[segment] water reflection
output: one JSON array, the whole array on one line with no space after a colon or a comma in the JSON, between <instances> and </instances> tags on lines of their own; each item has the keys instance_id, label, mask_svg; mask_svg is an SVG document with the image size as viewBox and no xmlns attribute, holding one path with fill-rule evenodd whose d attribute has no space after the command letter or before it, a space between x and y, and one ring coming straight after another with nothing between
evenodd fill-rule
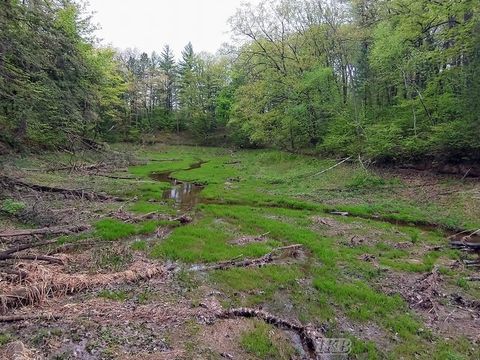
<instances>
[{"instance_id":1,"label":"water reflection","mask_svg":"<svg viewBox=\"0 0 480 360\"><path fill-rule=\"evenodd\" d=\"M176 179L171 177L171 171L167 172L159 173L153 173L149 176L154 180L162 182L167 182L171 183L172 187L164 191L162 198L166 200L173 200L175 207L184 210L191 210L199 201L200 193L203 189L203 186L188 182L179 181ZM187 170L197 169L206 162L201 161L191 165Z\"/></svg>"}]
</instances>

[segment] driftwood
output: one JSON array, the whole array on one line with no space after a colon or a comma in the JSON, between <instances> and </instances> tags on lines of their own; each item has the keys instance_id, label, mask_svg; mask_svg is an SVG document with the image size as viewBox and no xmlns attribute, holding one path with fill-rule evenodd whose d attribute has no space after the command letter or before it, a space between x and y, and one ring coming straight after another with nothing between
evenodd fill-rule
<instances>
[{"instance_id":1,"label":"driftwood","mask_svg":"<svg viewBox=\"0 0 480 360\"><path fill-rule=\"evenodd\" d=\"M83 189L68 189L43 185L35 184L30 184L17 179L12 178L4 176L0 176L0 181L13 186L28 188L35 191L42 192L62 194L67 196L71 196L78 197L83 199L92 200L98 200L125 201L125 199L118 197L103 194L85 190Z\"/></svg>"},{"instance_id":2,"label":"driftwood","mask_svg":"<svg viewBox=\"0 0 480 360\"><path fill-rule=\"evenodd\" d=\"M273 262L280 252L284 252L290 250L297 250L303 247L299 244L289 246L281 247L274 249L269 253L259 258L253 259L249 259L241 260L237 261L233 260L222 262L210 265L196 265L190 268L191 271L200 271L223 270L238 267L243 267L258 266L260 267Z\"/></svg>"},{"instance_id":3,"label":"driftwood","mask_svg":"<svg viewBox=\"0 0 480 360\"><path fill-rule=\"evenodd\" d=\"M317 350L317 344L319 340L323 338L323 336L321 332L310 326L304 326L275 316L265 311L248 308L237 308L233 309L227 310L218 315L219 318L234 318L238 317L253 318L259 319L280 329L292 331L298 334L308 348L310 350L314 352L315 358L319 358L320 355Z\"/></svg>"},{"instance_id":4,"label":"driftwood","mask_svg":"<svg viewBox=\"0 0 480 360\"><path fill-rule=\"evenodd\" d=\"M86 231L90 229L90 225L84 224L79 225L53 227L49 227L38 229L13 230L0 233L0 238L5 238L26 236L45 235L54 235L71 234ZM46 244L34 244L30 247L45 245Z\"/></svg>"}]
</instances>

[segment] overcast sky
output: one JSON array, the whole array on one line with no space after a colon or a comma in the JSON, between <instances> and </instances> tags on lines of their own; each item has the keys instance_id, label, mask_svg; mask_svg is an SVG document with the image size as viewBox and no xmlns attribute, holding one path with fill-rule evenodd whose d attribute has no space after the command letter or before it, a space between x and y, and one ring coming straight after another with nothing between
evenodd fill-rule
<instances>
[{"instance_id":1,"label":"overcast sky","mask_svg":"<svg viewBox=\"0 0 480 360\"><path fill-rule=\"evenodd\" d=\"M93 21L102 27L96 35L102 39L104 44L110 44L118 48L136 48L149 53L154 50L160 52L164 44L169 44L178 55L186 44L191 41L196 52L205 51L215 53L222 43L229 41L230 37L227 20L244 1L240 0L89 0L90 10L95 12ZM258 3L259 0L249 0L250 3Z\"/></svg>"}]
</instances>

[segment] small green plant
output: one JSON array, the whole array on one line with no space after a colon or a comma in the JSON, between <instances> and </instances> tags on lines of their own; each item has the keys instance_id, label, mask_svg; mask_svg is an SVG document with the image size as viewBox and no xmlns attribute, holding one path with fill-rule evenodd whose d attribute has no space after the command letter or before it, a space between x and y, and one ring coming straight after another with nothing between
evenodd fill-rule
<instances>
[{"instance_id":1,"label":"small green plant","mask_svg":"<svg viewBox=\"0 0 480 360\"><path fill-rule=\"evenodd\" d=\"M10 342L11 338L12 338L11 334L10 334L6 332L0 332L0 347L5 345Z\"/></svg>"},{"instance_id":2,"label":"small green plant","mask_svg":"<svg viewBox=\"0 0 480 360\"><path fill-rule=\"evenodd\" d=\"M44 343L49 339L55 337L60 337L63 333L62 329L56 328L52 328L54 329L41 329L33 336L32 341L36 346L40 345Z\"/></svg>"},{"instance_id":3,"label":"small green plant","mask_svg":"<svg viewBox=\"0 0 480 360\"><path fill-rule=\"evenodd\" d=\"M98 293L98 297L115 301L123 302L129 298L129 294L125 291L121 290L103 290Z\"/></svg>"},{"instance_id":4,"label":"small green plant","mask_svg":"<svg viewBox=\"0 0 480 360\"><path fill-rule=\"evenodd\" d=\"M467 279L463 278L459 278L456 283L457 285L458 286L466 290L468 290L470 289L470 285Z\"/></svg>"},{"instance_id":5,"label":"small green plant","mask_svg":"<svg viewBox=\"0 0 480 360\"><path fill-rule=\"evenodd\" d=\"M386 181L382 178L378 176L368 173L364 173L358 174L351 179L346 185L348 187L354 189L368 188L372 188L382 186L386 184Z\"/></svg>"},{"instance_id":6,"label":"small green plant","mask_svg":"<svg viewBox=\"0 0 480 360\"><path fill-rule=\"evenodd\" d=\"M0 209L0 211L13 216L18 214L23 211L26 207L25 203L13 200L13 199L8 198L4 200L3 199Z\"/></svg>"},{"instance_id":7,"label":"small green plant","mask_svg":"<svg viewBox=\"0 0 480 360\"><path fill-rule=\"evenodd\" d=\"M148 246L146 241L142 240L138 240L140 241L135 241L131 246L132 250L139 251L146 251Z\"/></svg>"},{"instance_id":8,"label":"small green plant","mask_svg":"<svg viewBox=\"0 0 480 360\"><path fill-rule=\"evenodd\" d=\"M132 261L133 257L132 253L126 249L122 250L122 249L113 248L111 249L107 249L100 252L95 255L95 266L100 269L105 269L115 271L120 271L128 264Z\"/></svg>"},{"instance_id":9,"label":"small green plant","mask_svg":"<svg viewBox=\"0 0 480 360\"><path fill-rule=\"evenodd\" d=\"M259 358L264 359L290 359L294 352L293 348L287 344L282 342L278 339L274 339L274 330L272 326L259 321L255 321L253 329L242 334L240 341L242 347L248 352L253 354Z\"/></svg>"}]
</instances>

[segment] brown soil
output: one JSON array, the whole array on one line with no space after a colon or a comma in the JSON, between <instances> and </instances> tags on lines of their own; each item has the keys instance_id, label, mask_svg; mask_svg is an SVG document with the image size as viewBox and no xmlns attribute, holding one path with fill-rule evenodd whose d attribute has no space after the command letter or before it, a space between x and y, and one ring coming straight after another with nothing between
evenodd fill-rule
<instances>
[{"instance_id":1,"label":"brown soil","mask_svg":"<svg viewBox=\"0 0 480 360\"><path fill-rule=\"evenodd\" d=\"M480 305L477 309L470 299L467 304L459 304L459 299L455 300L456 294L450 292L447 288L441 275L437 273L435 269L431 274L419 274L388 271L377 286L387 294L399 294L407 301L410 306L423 320L426 326L437 334L439 334L449 337L454 334L463 336L475 342L480 342L480 334L478 330L480 325Z\"/></svg>"}]
</instances>

